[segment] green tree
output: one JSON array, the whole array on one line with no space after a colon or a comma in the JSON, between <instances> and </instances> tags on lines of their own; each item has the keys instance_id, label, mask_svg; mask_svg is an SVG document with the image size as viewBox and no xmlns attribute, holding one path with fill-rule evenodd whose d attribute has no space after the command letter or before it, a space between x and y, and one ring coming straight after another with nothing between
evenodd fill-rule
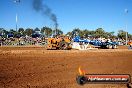
<instances>
[{"instance_id":1,"label":"green tree","mask_svg":"<svg viewBox=\"0 0 132 88\"><path fill-rule=\"evenodd\" d=\"M19 28L18 31L20 34L25 35L24 30L24 28Z\"/></svg>"},{"instance_id":2,"label":"green tree","mask_svg":"<svg viewBox=\"0 0 132 88\"><path fill-rule=\"evenodd\" d=\"M42 33L47 37L51 36L52 34L52 29L48 27L44 27L41 29L41 33Z\"/></svg>"},{"instance_id":3,"label":"green tree","mask_svg":"<svg viewBox=\"0 0 132 88\"><path fill-rule=\"evenodd\" d=\"M0 34L4 34L3 33L4 28L0 28Z\"/></svg>"},{"instance_id":4,"label":"green tree","mask_svg":"<svg viewBox=\"0 0 132 88\"><path fill-rule=\"evenodd\" d=\"M16 31L14 29L10 29L10 31L9 32L13 34L15 34Z\"/></svg>"},{"instance_id":5,"label":"green tree","mask_svg":"<svg viewBox=\"0 0 132 88\"><path fill-rule=\"evenodd\" d=\"M104 37L107 38L115 38L114 32L105 32Z\"/></svg>"},{"instance_id":6,"label":"green tree","mask_svg":"<svg viewBox=\"0 0 132 88\"><path fill-rule=\"evenodd\" d=\"M111 36L114 36L114 32L115 33L113 30L111 33L110 31Z\"/></svg>"},{"instance_id":7,"label":"green tree","mask_svg":"<svg viewBox=\"0 0 132 88\"><path fill-rule=\"evenodd\" d=\"M13 29L10 29L9 33L13 34L13 38L14 36L15 38L19 35L21 34Z\"/></svg>"},{"instance_id":8,"label":"green tree","mask_svg":"<svg viewBox=\"0 0 132 88\"><path fill-rule=\"evenodd\" d=\"M131 40L132 40L132 35L130 34L128 34L128 39Z\"/></svg>"},{"instance_id":9,"label":"green tree","mask_svg":"<svg viewBox=\"0 0 132 88\"><path fill-rule=\"evenodd\" d=\"M53 29L53 33L55 36L57 32L57 36L58 35L64 34L62 33L64 32L59 29L55 29L54 31Z\"/></svg>"},{"instance_id":10,"label":"green tree","mask_svg":"<svg viewBox=\"0 0 132 88\"><path fill-rule=\"evenodd\" d=\"M39 31L41 30L37 27L34 29L34 32Z\"/></svg>"},{"instance_id":11,"label":"green tree","mask_svg":"<svg viewBox=\"0 0 132 88\"><path fill-rule=\"evenodd\" d=\"M122 39L125 39L126 37L126 32L123 30L118 30L118 32L117 36Z\"/></svg>"},{"instance_id":12,"label":"green tree","mask_svg":"<svg viewBox=\"0 0 132 88\"><path fill-rule=\"evenodd\" d=\"M24 28L20 28L19 27L18 32L23 33L24 32Z\"/></svg>"},{"instance_id":13,"label":"green tree","mask_svg":"<svg viewBox=\"0 0 132 88\"><path fill-rule=\"evenodd\" d=\"M40 31L43 35L45 32L46 27L41 28L41 31Z\"/></svg>"},{"instance_id":14,"label":"green tree","mask_svg":"<svg viewBox=\"0 0 132 88\"><path fill-rule=\"evenodd\" d=\"M67 32L66 34L67 36L72 37L72 32Z\"/></svg>"},{"instance_id":15,"label":"green tree","mask_svg":"<svg viewBox=\"0 0 132 88\"><path fill-rule=\"evenodd\" d=\"M29 36L31 36L33 33L33 29L29 28L28 27L25 31L25 34Z\"/></svg>"},{"instance_id":16,"label":"green tree","mask_svg":"<svg viewBox=\"0 0 132 88\"><path fill-rule=\"evenodd\" d=\"M7 34L10 32L4 29L3 30L3 37L7 37Z\"/></svg>"},{"instance_id":17,"label":"green tree","mask_svg":"<svg viewBox=\"0 0 132 88\"><path fill-rule=\"evenodd\" d=\"M88 37L90 35L90 31L86 29L84 30L85 36L86 37Z\"/></svg>"},{"instance_id":18,"label":"green tree","mask_svg":"<svg viewBox=\"0 0 132 88\"><path fill-rule=\"evenodd\" d=\"M74 30L73 28L72 35L72 36L76 36L79 35L81 30L79 28L75 28Z\"/></svg>"},{"instance_id":19,"label":"green tree","mask_svg":"<svg viewBox=\"0 0 132 88\"><path fill-rule=\"evenodd\" d=\"M94 37L95 36L95 32L96 31L92 30L88 32L89 35Z\"/></svg>"},{"instance_id":20,"label":"green tree","mask_svg":"<svg viewBox=\"0 0 132 88\"><path fill-rule=\"evenodd\" d=\"M98 37L107 37L103 34L105 34L105 31L101 28L99 28L95 30L95 36Z\"/></svg>"},{"instance_id":21,"label":"green tree","mask_svg":"<svg viewBox=\"0 0 132 88\"><path fill-rule=\"evenodd\" d=\"M84 30L80 30L79 32L79 36L82 38L86 37L85 36L85 34Z\"/></svg>"}]
</instances>

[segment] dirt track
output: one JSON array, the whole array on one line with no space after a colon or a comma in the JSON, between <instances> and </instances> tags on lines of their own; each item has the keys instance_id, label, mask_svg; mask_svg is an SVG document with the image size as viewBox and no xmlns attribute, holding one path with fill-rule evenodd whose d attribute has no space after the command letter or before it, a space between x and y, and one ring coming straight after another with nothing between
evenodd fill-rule
<instances>
[{"instance_id":1,"label":"dirt track","mask_svg":"<svg viewBox=\"0 0 132 88\"><path fill-rule=\"evenodd\" d=\"M45 50L42 48L38 47L23 47L25 48L17 47L3 47L5 48L0 48L0 88L127 88L125 84L120 85L114 84L105 84L107 85L101 84L87 84L83 86L78 85L76 82L76 77L78 73L78 68L80 65L84 71L85 69L86 73L88 73L92 74L92 73L96 74L100 73L100 74L104 73L119 74L124 73L132 75L132 50L128 50L123 47L120 47L123 49L114 49L116 50L111 49L105 50L107 49L101 50L91 50L83 51L73 50L65 51Z\"/></svg>"}]
</instances>

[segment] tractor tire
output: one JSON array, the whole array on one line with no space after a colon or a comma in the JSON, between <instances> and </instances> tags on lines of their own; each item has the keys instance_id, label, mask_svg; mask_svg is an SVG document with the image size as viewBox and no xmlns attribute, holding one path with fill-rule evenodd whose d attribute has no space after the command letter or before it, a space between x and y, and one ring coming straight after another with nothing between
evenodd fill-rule
<instances>
[{"instance_id":1,"label":"tractor tire","mask_svg":"<svg viewBox=\"0 0 132 88\"><path fill-rule=\"evenodd\" d=\"M68 43L64 42L66 41L61 41L59 44L59 50L68 50Z\"/></svg>"},{"instance_id":2,"label":"tractor tire","mask_svg":"<svg viewBox=\"0 0 132 88\"><path fill-rule=\"evenodd\" d=\"M112 49L112 45L107 45L108 50L109 49Z\"/></svg>"},{"instance_id":3,"label":"tractor tire","mask_svg":"<svg viewBox=\"0 0 132 88\"><path fill-rule=\"evenodd\" d=\"M112 45L112 49L117 49L117 45Z\"/></svg>"},{"instance_id":4,"label":"tractor tire","mask_svg":"<svg viewBox=\"0 0 132 88\"><path fill-rule=\"evenodd\" d=\"M48 45L47 46L47 50L51 50L52 49L52 45L50 44Z\"/></svg>"}]
</instances>

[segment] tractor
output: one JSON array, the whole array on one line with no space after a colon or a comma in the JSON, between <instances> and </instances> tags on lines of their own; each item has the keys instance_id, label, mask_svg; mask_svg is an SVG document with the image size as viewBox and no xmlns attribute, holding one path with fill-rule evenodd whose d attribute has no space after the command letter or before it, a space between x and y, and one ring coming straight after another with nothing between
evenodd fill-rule
<instances>
[{"instance_id":1,"label":"tractor","mask_svg":"<svg viewBox=\"0 0 132 88\"><path fill-rule=\"evenodd\" d=\"M57 50L68 50L72 48L71 45L71 40L69 39L70 38L64 35L59 35L59 36L52 38L48 38L47 43L47 49L50 50L54 49Z\"/></svg>"}]
</instances>

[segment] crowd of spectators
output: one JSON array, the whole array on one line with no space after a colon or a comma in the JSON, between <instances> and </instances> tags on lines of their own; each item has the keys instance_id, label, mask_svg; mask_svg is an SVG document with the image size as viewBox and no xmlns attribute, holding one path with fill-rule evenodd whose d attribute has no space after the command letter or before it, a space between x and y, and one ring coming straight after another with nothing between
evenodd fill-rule
<instances>
[{"instance_id":1,"label":"crowd of spectators","mask_svg":"<svg viewBox=\"0 0 132 88\"><path fill-rule=\"evenodd\" d=\"M0 36L0 46L8 46L6 45L10 46L8 45L17 46L31 45L44 45L45 43L45 38L43 37L37 37L35 38L28 36L23 37L23 36L19 38L12 38L14 37L5 38Z\"/></svg>"},{"instance_id":2,"label":"crowd of spectators","mask_svg":"<svg viewBox=\"0 0 132 88\"><path fill-rule=\"evenodd\" d=\"M32 45L44 45L46 42L47 38L40 36L42 37L38 37L30 36L32 37L28 36L22 36L18 38L10 37L7 38L0 36L0 46L4 46L8 45L17 46ZM109 39L103 38L88 38L86 39L93 40L97 40L103 42L110 41L119 43L117 44L119 45L125 45L126 44L126 40L122 39L111 39L107 38ZM128 40L129 43L131 40Z\"/></svg>"}]
</instances>

